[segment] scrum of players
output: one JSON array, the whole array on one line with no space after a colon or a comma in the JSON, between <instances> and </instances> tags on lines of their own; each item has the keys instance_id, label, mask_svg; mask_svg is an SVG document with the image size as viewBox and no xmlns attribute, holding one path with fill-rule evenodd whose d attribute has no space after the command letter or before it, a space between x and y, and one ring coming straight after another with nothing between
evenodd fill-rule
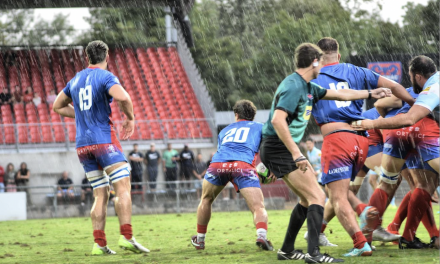
<instances>
[{"instance_id":1,"label":"scrum of players","mask_svg":"<svg viewBox=\"0 0 440 264\"><path fill-rule=\"evenodd\" d=\"M274 247L268 238L268 216L259 182L270 183L280 178L301 199L292 211L283 243L277 254L277 260L303 260L307 263L336 263L345 261L320 252L321 246L336 246L329 242L324 233L327 223L336 216L353 241L353 248L343 257L372 256L374 248L371 244L373 240L396 242L401 249L413 248L439 247L439 232L433 219L431 197L438 185L439 149L439 135L438 122L431 115L439 105L439 75L433 61L425 56L417 56L409 63L409 72L413 87L408 89L369 70L346 63L340 63L339 44L334 38L323 38L317 44L303 43L295 49L295 72L284 79L275 92L268 120L264 125L253 121L257 108L248 100L239 100L234 107L235 122L222 130L218 137L218 148L204 177L201 200L197 212L197 234L191 238L192 245L199 250L205 249L207 228L211 215L211 204L229 181L243 195L253 216L257 238L255 244L263 250L273 251ZM95 201L91 213L95 243L91 255L111 255L116 253L107 246L105 227L109 185L110 180L115 185L120 232L119 247L137 253L149 253L147 249L134 239L131 223L130 170L112 124L110 103L115 99L126 117L122 129L123 139L132 136L135 120L131 98L114 75L106 70L109 58L107 45L101 41L91 41L86 49L89 67L77 74L55 100L53 110L61 115L76 119L78 157L94 190ZM324 137L321 160L321 176L319 184L314 169L298 147L312 114L319 126ZM383 229L381 218L403 177L410 183L411 190L404 198L392 223ZM365 176L364 164L381 175L380 183L367 204L362 203L355 195ZM305 221L307 221L307 253L295 247L297 236ZM430 245L420 242L415 233L421 221L432 237ZM377 98L376 109L362 113L363 99ZM406 217L407 221L402 236L398 235L400 226ZM359 225L352 211L359 216ZM256 166L258 158L262 162Z\"/></svg>"}]
</instances>

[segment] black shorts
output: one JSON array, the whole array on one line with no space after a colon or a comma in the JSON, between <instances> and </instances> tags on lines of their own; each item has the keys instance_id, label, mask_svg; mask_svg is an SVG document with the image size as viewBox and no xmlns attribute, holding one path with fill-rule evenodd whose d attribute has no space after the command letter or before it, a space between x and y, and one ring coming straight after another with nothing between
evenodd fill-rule
<instances>
[{"instance_id":1,"label":"black shorts","mask_svg":"<svg viewBox=\"0 0 440 264\"><path fill-rule=\"evenodd\" d=\"M266 138L263 138L260 147L260 156L261 160L270 171L274 173L277 178L281 178L298 168L293 160L292 155L281 140L277 137L270 137Z\"/></svg>"}]
</instances>

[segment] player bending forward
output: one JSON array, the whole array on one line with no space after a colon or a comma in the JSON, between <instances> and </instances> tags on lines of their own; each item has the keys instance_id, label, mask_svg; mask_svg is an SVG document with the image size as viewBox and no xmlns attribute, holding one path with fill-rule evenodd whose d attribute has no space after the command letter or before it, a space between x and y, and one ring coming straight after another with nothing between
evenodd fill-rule
<instances>
[{"instance_id":1,"label":"player bending forward","mask_svg":"<svg viewBox=\"0 0 440 264\"><path fill-rule=\"evenodd\" d=\"M132 235L131 217L130 174L130 167L120 145L110 119L111 113L110 103L115 99L126 116L122 129L123 139L127 139L132 135L134 127L134 121L133 106L130 97L113 74L106 70L109 57L108 52L108 47L103 41L91 41L85 49L90 66L77 74L59 94L54 103L53 110L59 114L66 117L75 118L76 126L76 146L79 159L93 188L95 200L91 212L92 224L94 231L95 244L92 250L92 255L117 254L108 247L104 230L106 221L106 210L109 197L109 180L112 181L116 194L115 207L119 219L121 236L118 243L121 248L138 253L150 251L137 242ZM73 101L73 107L69 104Z\"/></svg>"},{"instance_id":2,"label":"player bending forward","mask_svg":"<svg viewBox=\"0 0 440 264\"><path fill-rule=\"evenodd\" d=\"M267 225L268 217L264 205L264 200L255 166L255 160L261 141L263 124L252 121L256 113L256 108L252 102L247 100L239 100L233 108L236 122L228 126L221 131L218 137L218 149L213 158L204 178L202 189L202 195L197 214L197 235L192 237L191 242L194 247L199 250L205 248L205 236L207 231L207 227L211 216L211 205L215 199L229 181L233 184L236 190L242 194L249 208L253 215L254 221L257 231L257 236L256 245L265 250L272 251L273 247L271 243L267 238Z\"/></svg>"}]
</instances>

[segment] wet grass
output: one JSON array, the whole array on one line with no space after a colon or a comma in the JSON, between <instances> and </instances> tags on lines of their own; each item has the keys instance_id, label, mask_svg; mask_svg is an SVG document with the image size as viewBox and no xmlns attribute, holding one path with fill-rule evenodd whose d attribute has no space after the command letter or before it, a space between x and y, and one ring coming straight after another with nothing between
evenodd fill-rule
<instances>
[{"instance_id":1,"label":"wet grass","mask_svg":"<svg viewBox=\"0 0 440 264\"><path fill-rule=\"evenodd\" d=\"M0 228L2 234L0 240L0 263L189 263L194 264L235 263L271 263L276 262L276 252L262 252L254 245L255 231L250 213L246 212L214 213L208 229L205 251L196 251L190 244L189 238L196 233L196 214L178 214L133 216L134 234L137 240L150 249L151 253L138 255L122 251L117 246L119 231L117 217L109 217L106 229L108 245L119 254L114 256L96 257L89 256L93 243L91 222L89 218L50 219L6 222L0 222ZM372 257L366 257L346 259L345 263L439 263L439 251L431 249L401 251L394 245L389 244L382 246L376 243L377 250ZM322 248L322 252L327 252L334 256L340 256L352 247L352 241L336 220L329 224L326 232L330 241L340 246L336 248ZM289 219L290 211L269 211L269 237L277 250L281 246ZM305 225L299 235L296 248L306 249L306 241L302 238L306 230ZM421 224L417 235L425 242L430 241L427 232ZM384 223L388 225L397 209L390 208L386 213ZM303 263L301 260L293 263Z\"/></svg>"}]
</instances>

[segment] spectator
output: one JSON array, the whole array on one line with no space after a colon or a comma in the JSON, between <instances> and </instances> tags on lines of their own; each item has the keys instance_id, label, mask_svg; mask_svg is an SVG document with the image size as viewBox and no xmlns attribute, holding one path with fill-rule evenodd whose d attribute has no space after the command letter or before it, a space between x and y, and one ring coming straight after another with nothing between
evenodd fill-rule
<instances>
[{"instance_id":1,"label":"spectator","mask_svg":"<svg viewBox=\"0 0 440 264\"><path fill-rule=\"evenodd\" d=\"M197 193L197 197L200 198L201 194L202 182L207 169L207 163L202 160L202 154L199 153L196 159L193 173L194 175L199 181L196 182L194 186L195 186Z\"/></svg>"},{"instance_id":2,"label":"spectator","mask_svg":"<svg viewBox=\"0 0 440 264\"><path fill-rule=\"evenodd\" d=\"M36 94L35 92L34 97L32 100L35 106L38 107L41 103L42 102L41 98L37 92Z\"/></svg>"},{"instance_id":3,"label":"spectator","mask_svg":"<svg viewBox=\"0 0 440 264\"><path fill-rule=\"evenodd\" d=\"M86 176L85 176L82 181L81 192L81 205L84 206L86 201L90 201L93 195L93 192L92 187Z\"/></svg>"},{"instance_id":4,"label":"spectator","mask_svg":"<svg viewBox=\"0 0 440 264\"><path fill-rule=\"evenodd\" d=\"M181 168L181 180L185 180L187 181L192 180L192 176L194 168L194 155L192 151L189 148L187 144L185 144L183 149L180 154ZM187 186L189 188L191 187L191 183L188 183ZM185 186L185 184L182 185Z\"/></svg>"},{"instance_id":5,"label":"spectator","mask_svg":"<svg viewBox=\"0 0 440 264\"><path fill-rule=\"evenodd\" d=\"M50 93L46 98L47 103L50 104L54 102L57 96L55 93L55 91L53 88L50 92Z\"/></svg>"},{"instance_id":6,"label":"spectator","mask_svg":"<svg viewBox=\"0 0 440 264\"><path fill-rule=\"evenodd\" d=\"M8 91L6 87L3 87L2 93L0 93L0 103L1 105L12 104L12 97L10 93Z\"/></svg>"},{"instance_id":7,"label":"spectator","mask_svg":"<svg viewBox=\"0 0 440 264\"><path fill-rule=\"evenodd\" d=\"M322 172L321 169L321 150L315 147L315 141L311 138L307 138L306 142L306 146L308 159L313 168L315 172L315 175L317 178L318 183L321 183Z\"/></svg>"},{"instance_id":8,"label":"spectator","mask_svg":"<svg viewBox=\"0 0 440 264\"><path fill-rule=\"evenodd\" d=\"M15 177L16 171L15 173L14 167L12 163L9 163L6 168L6 171L4 177L4 181L5 185L7 188L6 192L16 192L16 186Z\"/></svg>"},{"instance_id":9,"label":"spectator","mask_svg":"<svg viewBox=\"0 0 440 264\"><path fill-rule=\"evenodd\" d=\"M28 206L32 205L31 199L30 198L30 194L28 186L28 184L30 176L30 172L27 167L27 164L24 162L22 162L20 166L20 168L17 173L15 179L17 187L17 190L26 192L27 202Z\"/></svg>"},{"instance_id":10,"label":"spectator","mask_svg":"<svg viewBox=\"0 0 440 264\"><path fill-rule=\"evenodd\" d=\"M22 94L20 90L20 88L17 84L15 87L15 89L13 93L13 102L16 103L21 103L22 101Z\"/></svg>"},{"instance_id":11,"label":"spectator","mask_svg":"<svg viewBox=\"0 0 440 264\"><path fill-rule=\"evenodd\" d=\"M33 98L34 98L32 89L29 85L26 89L25 93L23 97L23 101L24 103L28 103L32 102Z\"/></svg>"},{"instance_id":12,"label":"spectator","mask_svg":"<svg viewBox=\"0 0 440 264\"><path fill-rule=\"evenodd\" d=\"M163 153L163 159L162 161L163 165L163 169L165 173L165 179L167 182L170 181L176 181L177 179L177 162L179 159L179 154L177 150L172 149L172 147L171 143L167 143L167 148ZM174 189L177 186L173 183L174 184L167 184L166 187Z\"/></svg>"},{"instance_id":13,"label":"spectator","mask_svg":"<svg viewBox=\"0 0 440 264\"><path fill-rule=\"evenodd\" d=\"M150 184L149 184L151 191L155 192L156 186L156 181L158 173L158 166L161 159L160 153L159 152L155 150L155 144L151 142L150 148L147 152L145 156L145 162L147 166L147 171L149 179Z\"/></svg>"},{"instance_id":14,"label":"spectator","mask_svg":"<svg viewBox=\"0 0 440 264\"><path fill-rule=\"evenodd\" d=\"M1 165L0 167L0 193L6 192L5 191L4 177L5 173L4 169Z\"/></svg>"},{"instance_id":15,"label":"spectator","mask_svg":"<svg viewBox=\"0 0 440 264\"><path fill-rule=\"evenodd\" d=\"M137 183L142 182L143 169L142 165L143 159L143 155L142 153L138 151L138 144L134 144L133 146L133 150L129 153L129 158L131 166L132 171L131 172L131 182L133 183ZM132 189L142 189L142 185L133 185L132 183Z\"/></svg>"},{"instance_id":16,"label":"spectator","mask_svg":"<svg viewBox=\"0 0 440 264\"><path fill-rule=\"evenodd\" d=\"M74 183L73 182L68 176L68 172L66 171L64 171L61 178L58 181L58 190L57 197L61 198L62 197L66 197L73 198L74 196L73 186L70 186Z\"/></svg>"}]
</instances>

